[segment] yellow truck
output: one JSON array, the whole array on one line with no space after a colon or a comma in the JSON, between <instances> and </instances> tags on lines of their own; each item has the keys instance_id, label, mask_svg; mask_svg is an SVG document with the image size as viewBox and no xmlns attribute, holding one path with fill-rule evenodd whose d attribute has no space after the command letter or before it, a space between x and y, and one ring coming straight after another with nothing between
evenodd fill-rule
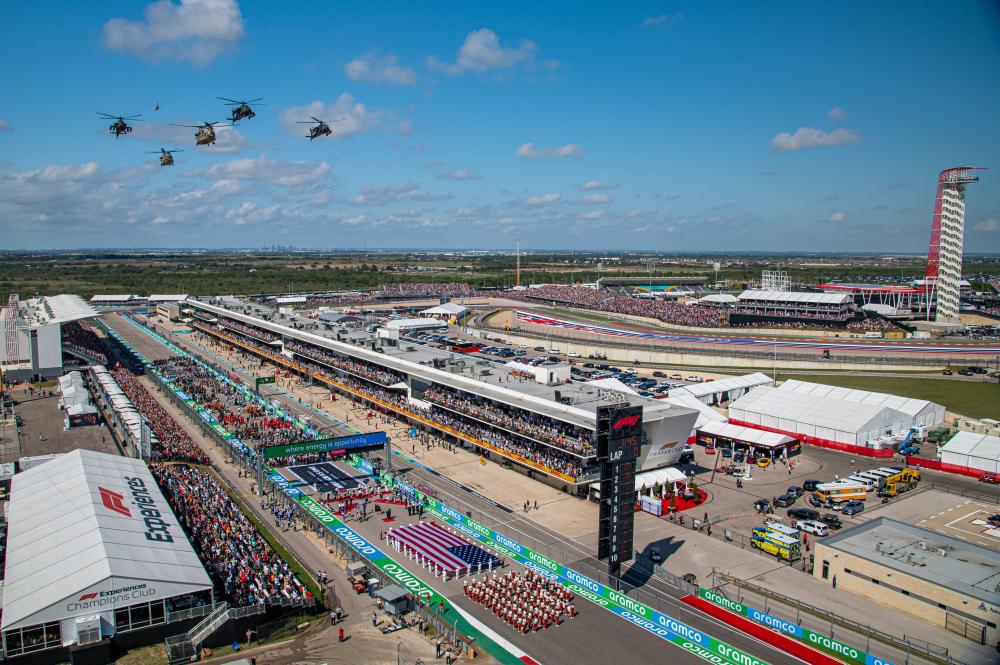
<instances>
[{"instance_id":1,"label":"yellow truck","mask_svg":"<svg viewBox=\"0 0 1000 665\"><path fill-rule=\"evenodd\" d=\"M887 468L885 470L894 472L882 479L877 492L880 497L892 497L896 496L900 493L908 491L915 488L920 479L920 470L912 467L901 468Z\"/></svg>"},{"instance_id":2,"label":"yellow truck","mask_svg":"<svg viewBox=\"0 0 1000 665\"><path fill-rule=\"evenodd\" d=\"M790 561L798 560L801 556L799 539L777 532L766 526L753 528L751 545L780 559Z\"/></svg>"}]
</instances>

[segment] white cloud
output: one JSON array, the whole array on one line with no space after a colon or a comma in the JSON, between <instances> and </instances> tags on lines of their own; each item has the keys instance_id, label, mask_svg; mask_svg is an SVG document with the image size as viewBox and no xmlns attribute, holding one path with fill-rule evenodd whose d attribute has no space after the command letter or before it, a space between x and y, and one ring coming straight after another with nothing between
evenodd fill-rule
<instances>
[{"instance_id":1,"label":"white cloud","mask_svg":"<svg viewBox=\"0 0 1000 665\"><path fill-rule=\"evenodd\" d=\"M359 134L373 127L379 123L384 114L382 111L368 109L365 104L356 102L351 94L343 93L338 97L337 101L329 105L317 100L303 106L286 108L278 113L279 122L286 132L299 137L307 136L309 124L297 124L301 122L311 122L311 118L315 117L327 122L334 133L329 138L340 139Z\"/></svg>"},{"instance_id":2,"label":"white cloud","mask_svg":"<svg viewBox=\"0 0 1000 665\"><path fill-rule=\"evenodd\" d=\"M533 42L525 40L516 48L504 48L495 32L487 28L469 32L459 50L454 63L440 61L434 55L428 58L428 67L453 75L457 75L470 71L481 73L498 69L508 69L532 61L537 51L537 47Z\"/></svg>"},{"instance_id":3,"label":"white cloud","mask_svg":"<svg viewBox=\"0 0 1000 665\"><path fill-rule=\"evenodd\" d=\"M526 159L531 159L547 157L556 158L565 158L570 157L579 159L583 157L585 153L582 148L575 144L568 144L561 146L542 148L538 148L532 143L525 143L517 149L516 154L519 158Z\"/></svg>"},{"instance_id":4,"label":"white cloud","mask_svg":"<svg viewBox=\"0 0 1000 665\"><path fill-rule=\"evenodd\" d=\"M581 202L590 205L609 203L613 201L612 197L606 194L600 193L584 196Z\"/></svg>"},{"instance_id":5,"label":"white cloud","mask_svg":"<svg viewBox=\"0 0 1000 665\"><path fill-rule=\"evenodd\" d=\"M592 211L584 213L580 215L581 219L590 220L594 220L602 218L606 215L606 211L602 209L600 210Z\"/></svg>"},{"instance_id":6,"label":"white cloud","mask_svg":"<svg viewBox=\"0 0 1000 665\"><path fill-rule=\"evenodd\" d=\"M107 48L150 61L170 60L189 61L196 65L206 65L226 50L233 49L244 34L244 23L237 0L180 0L179 5L169 0L160 0L146 6L144 20L110 19L103 25L103 43Z\"/></svg>"},{"instance_id":7,"label":"white cloud","mask_svg":"<svg viewBox=\"0 0 1000 665\"><path fill-rule=\"evenodd\" d=\"M192 177L205 177L222 181L247 180L264 182L283 187L299 187L323 181L329 177L330 167L327 162L287 162L269 159L265 153L259 157L236 159L214 165L206 170L193 170L183 174Z\"/></svg>"},{"instance_id":8,"label":"white cloud","mask_svg":"<svg viewBox=\"0 0 1000 665\"><path fill-rule=\"evenodd\" d=\"M617 183L609 183L596 180L589 180L576 186L576 189L583 191L588 191L604 189L618 189L620 185Z\"/></svg>"},{"instance_id":9,"label":"white cloud","mask_svg":"<svg viewBox=\"0 0 1000 665\"><path fill-rule=\"evenodd\" d=\"M973 229L979 231L995 231L1000 230L1000 219L994 218L989 218L973 226Z\"/></svg>"},{"instance_id":10,"label":"white cloud","mask_svg":"<svg viewBox=\"0 0 1000 665\"><path fill-rule=\"evenodd\" d=\"M643 22L643 27L664 27L678 22L683 19L683 12L678 12L674 14L663 14L652 16L647 16Z\"/></svg>"},{"instance_id":11,"label":"white cloud","mask_svg":"<svg viewBox=\"0 0 1000 665\"><path fill-rule=\"evenodd\" d=\"M377 51L370 51L346 64L344 70L347 76L353 80L406 86L415 84L417 79L414 70L408 67L399 65L397 56L391 52L381 56Z\"/></svg>"},{"instance_id":12,"label":"white cloud","mask_svg":"<svg viewBox=\"0 0 1000 665\"><path fill-rule=\"evenodd\" d=\"M860 135L856 130L840 128L828 133L816 128L800 127L794 134L780 133L772 139L771 146L774 150L785 151L793 151L817 147L856 143L860 143L862 139Z\"/></svg>"},{"instance_id":13,"label":"white cloud","mask_svg":"<svg viewBox=\"0 0 1000 665\"><path fill-rule=\"evenodd\" d=\"M835 222L840 222L844 220L846 216L843 212L839 211L832 213L828 221Z\"/></svg>"},{"instance_id":14,"label":"white cloud","mask_svg":"<svg viewBox=\"0 0 1000 665\"><path fill-rule=\"evenodd\" d=\"M432 169L436 168L445 164L443 160L432 159L427 161L423 162L423 167L427 169Z\"/></svg>"},{"instance_id":15,"label":"white cloud","mask_svg":"<svg viewBox=\"0 0 1000 665\"><path fill-rule=\"evenodd\" d=\"M468 180L477 180L483 177L479 174L473 173L466 169L459 169L454 171L443 173L437 176L440 179L461 181Z\"/></svg>"},{"instance_id":16,"label":"white cloud","mask_svg":"<svg viewBox=\"0 0 1000 665\"><path fill-rule=\"evenodd\" d=\"M381 206L403 201L426 200L442 200L449 197L439 196L430 196L427 191L420 188L418 183L404 182L376 187L363 188L350 202L357 205Z\"/></svg>"},{"instance_id":17,"label":"white cloud","mask_svg":"<svg viewBox=\"0 0 1000 665\"><path fill-rule=\"evenodd\" d=\"M532 206L544 206L558 201L561 199L561 195L557 193L550 193L548 194L531 196L526 201L527 205Z\"/></svg>"},{"instance_id":18,"label":"white cloud","mask_svg":"<svg viewBox=\"0 0 1000 665\"><path fill-rule=\"evenodd\" d=\"M840 120L845 119L847 115L846 111L842 108L838 106L831 109L826 113L829 119L836 120Z\"/></svg>"},{"instance_id":19,"label":"white cloud","mask_svg":"<svg viewBox=\"0 0 1000 665\"><path fill-rule=\"evenodd\" d=\"M11 124L6 119L0 118L0 133L12 132L13 128Z\"/></svg>"}]
</instances>

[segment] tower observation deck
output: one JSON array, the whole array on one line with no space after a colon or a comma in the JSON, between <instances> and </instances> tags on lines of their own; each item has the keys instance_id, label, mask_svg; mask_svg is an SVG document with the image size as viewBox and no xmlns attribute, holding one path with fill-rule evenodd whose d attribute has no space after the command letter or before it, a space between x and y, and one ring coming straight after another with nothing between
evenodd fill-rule
<instances>
[{"instance_id":1,"label":"tower observation deck","mask_svg":"<svg viewBox=\"0 0 1000 665\"><path fill-rule=\"evenodd\" d=\"M957 321L959 312L959 297L962 272L965 217L965 188L967 184L978 182L980 178L973 172L984 169L979 167L961 166L943 170L939 174L926 274L926 282L928 290L928 312L931 301L936 303L936 321L948 323Z\"/></svg>"}]
</instances>

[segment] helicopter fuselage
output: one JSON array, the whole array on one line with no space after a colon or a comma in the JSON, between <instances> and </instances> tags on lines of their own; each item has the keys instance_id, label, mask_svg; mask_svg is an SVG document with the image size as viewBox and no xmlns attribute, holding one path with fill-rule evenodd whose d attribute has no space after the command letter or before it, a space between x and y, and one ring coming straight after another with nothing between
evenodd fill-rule
<instances>
[{"instance_id":1,"label":"helicopter fuselage","mask_svg":"<svg viewBox=\"0 0 1000 665\"><path fill-rule=\"evenodd\" d=\"M199 129L195 136L196 141L196 145L210 145L215 143L216 137L214 131L207 131L203 129Z\"/></svg>"}]
</instances>

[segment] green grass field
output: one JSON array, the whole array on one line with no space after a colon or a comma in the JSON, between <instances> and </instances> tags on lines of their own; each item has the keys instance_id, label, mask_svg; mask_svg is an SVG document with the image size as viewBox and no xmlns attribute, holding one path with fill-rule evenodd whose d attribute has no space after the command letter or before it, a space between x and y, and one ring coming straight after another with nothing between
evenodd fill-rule
<instances>
[{"instance_id":1,"label":"green grass field","mask_svg":"<svg viewBox=\"0 0 1000 665\"><path fill-rule=\"evenodd\" d=\"M943 405L950 411L975 418L989 418L1000 419L1000 382L963 381L937 378L913 378L837 375L826 375L818 376L805 373L779 372L778 380L796 379L840 386L857 389L890 393L912 398L929 400Z\"/></svg>"}]
</instances>

